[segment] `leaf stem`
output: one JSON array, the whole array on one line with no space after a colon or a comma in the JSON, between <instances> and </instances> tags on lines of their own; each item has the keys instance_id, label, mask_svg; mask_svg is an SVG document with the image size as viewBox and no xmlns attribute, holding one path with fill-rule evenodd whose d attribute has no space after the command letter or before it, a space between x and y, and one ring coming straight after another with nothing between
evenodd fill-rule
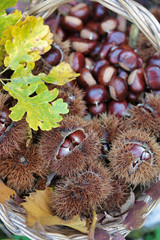
<instances>
[{"instance_id":1,"label":"leaf stem","mask_svg":"<svg viewBox=\"0 0 160 240\"><path fill-rule=\"evenodd\" d=\"M9 69L9 66L6 68L1 72L0 71L0 75L1 75Z\"/></svg>"},{"instance_id":2,"label":"leaf stem","mask_svg":"<svg viewBox=\"0 0 160 240\"><path fill-rule=\"evenodd\" d=\"M98 221L97 216L97 215L95 211L93 211L93 218L91 226L89 232L88 236L88 240L94 240L94 232L96 227L97 219Z\"/></svg>"}]
</instances>

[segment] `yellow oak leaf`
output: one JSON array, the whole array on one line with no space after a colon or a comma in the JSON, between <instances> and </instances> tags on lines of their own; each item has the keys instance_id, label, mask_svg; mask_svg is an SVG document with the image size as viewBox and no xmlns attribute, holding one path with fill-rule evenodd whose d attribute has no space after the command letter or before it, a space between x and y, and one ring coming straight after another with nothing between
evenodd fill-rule
<instances>
[{"instance_id":1,"label":"yellow oak leaf","mask_svg":"<svg viewBox=\"0 0 160 240\"><path fill-rule=\"evenodd\" d=\"M11 196L16 195L17 195L15 191L6 186L1 180L0 182L0 203L4 204L5 199L6 200L9 200Z\"/></svg>"},{"instance_id":2,"label":"yellow oak leaf","mask_svg":"<svg viewBox=\"0 0 160 240\"><path fill-rule=\"evenodd\" d=\"M4 46L0 46L0 66L4 65L3 64L3 61L5 53L5 51Z\"/></svg>"},{"instance_id":3,"label":"yellow oak leaf","mask_svg":"<svg viewBox=\"0 0 160 240\"><path fill-rule=\"evenodd\" d=\"M16 24L15 25L12 30L12 39L8 39L6 42L5 47L6 53L9 55L5 57L5 58L4 62L5 66L9 66L12 70L14 70L21 64L28 62L32 62L36 61L40 58L40 54L45 52L45 51L49 49L49 47L51 40L51 36L50 31L48 26L43 24L43 18L39 17L29 16L27 16L26 20L21 20Z\"/></svg>"},{"instance_id":4,"label":"yellow oak leaf","mask_svg":"<svg viewBox=\"0 0 160 240\"><path fill-rule=\"evenodd\" d=\"M21 19L22 15L20 11L17 10L13 12L12 13L7 15L5 11L1 12L0 13L0 39L3 35L3 31L9 27L9 26L14 25ZM0 1L3 2L5 1Z\"/></svg>"},{"instance_id":5,"label":"yellow oak leaf","mask_svg":"<svg viewBox=\"0 0 160 240\"><path fill-rule=\"evenodd\" d=\"M44 82L51 83L61 86L73 80L80 75L79 73L75 73L69 64L65 62L61 62L61 63L51 69L50 73L46 76L44 80L46 81Z\"/></svg>"},{"instance_id":6,"label":"yellow oak leaf","mask_svg":"<svg viewBox=\"0 0 160 240\"><path fill-rule=\"evenodd\" d=\"M7 40L12 40L12 30L14 26L12 25L8 27L8 28L3 31L3 34L0 40L0 45L5 45L5 44Z\"/></svg>"},{"instance_id":7,"label":"yellow oak leaf","mask_svg":"<svg viewBox=\"0 0 160 240\"><path fill-rule=\"evenodd\" d=\"M46 190L37 190L36 193L31 193L29 197L26 197L26 202L22 203L22 204L25 209L27 213L27 223L31 228L36 223L40 225L44 225L48 226L57 225L67 226L71 228L75 229L83 233L88 233L88 229L86 226L86 222L85 220L81 220L79 216L77 215L72 218L73 219L67 220L63 220L60 218L56 216L54 216L50 208L50 199L51 189L49 188L44 189Z\"/></svg>"}]
</instances>

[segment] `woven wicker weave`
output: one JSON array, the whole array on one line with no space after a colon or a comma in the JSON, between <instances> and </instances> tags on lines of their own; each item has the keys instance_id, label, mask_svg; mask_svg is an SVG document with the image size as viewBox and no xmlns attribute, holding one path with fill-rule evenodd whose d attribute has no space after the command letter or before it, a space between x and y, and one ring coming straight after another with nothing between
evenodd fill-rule
<instances>
[{"instance_id":1,"label":"woven wicker weave","mask_svg":"<svg viewBox=\"0 0 160 240\"><path fill-rule=\"evenodd\" d=\"M47 240L51 239L56 240L67 240L71 239L78 240L87 240L88 236L80 233L75 230L58 226L46 227L40 230L36 229L31 229L26 226L26 216L25 212L23 208L19 206L11 199L10 201L6 201L4 205L0 204L0 218L7 228L14 234L23 236L23 235L35 240ZM160 52L160 25L153 15L141 5L131 0L93 0L100 3L109 9L121 15L130 21L136 24L149 40L156 50ZM33 0L30 6L30 8L25 11L24 15L28 14L37 16L40 15L45 19L53 12L62 4L70 2L70 0ZM99 225L101 228L106 229L109 233L111 237L118 231L125 237L130 231L126 230L123 225L123 220L127 214L124 214L121 218L117 217L114 221L110 221L109 216L106 215L106 221L103 225ZM146 197L146 195L141 195L140 199L145 201L149 208L149 212L142 218L146 219L148 215L156 205L159 201L153 201L150 197Z\"/></svg>"}]
</instances>

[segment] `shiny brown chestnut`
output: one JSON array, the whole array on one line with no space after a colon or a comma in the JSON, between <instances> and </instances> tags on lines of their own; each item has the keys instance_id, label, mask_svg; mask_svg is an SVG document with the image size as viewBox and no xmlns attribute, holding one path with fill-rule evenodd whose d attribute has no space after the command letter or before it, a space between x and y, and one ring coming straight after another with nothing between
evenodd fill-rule
<instances>
[{"instance_id":1,"label":"shiny brown chestnut","mask_svg":"<svg viewBox=\"0 0 160 240\"><path fill-rule=\"evenodd\" d=\"M101 42L97 42L95 47L94 47L93 51L90 52L90 56L94 59L99 59L100 52L103 46L103 43Z\"/></svg>"},{"instance_id":2,"label":"shiny brown chestnut","mask_svg":"<svg viewBox=\"0 0 160 240\"><path fill-rule=\"evenodd\" d=\"M118 31L114 31L110 33L107 38L107 42L112 43L119 45L123 45L127 44L127 37L125 33L123 32Z\"/></svg>"},{"instance_id":3,"label":"shiny brown chestnut","mask_svg":"<svg viewBox=\"0 0 160 240\"><path fill-rule=\"evenodd\" d=\"M73 50L78 51L84 54L88 54L89 53L93 50L96 45L96 41L88 40L89 39L84 39L76 37L74 37L70 39L71 41L71 46Z\"/></svg>"},{"instance_id":4,"label":"shiny brown chestnut","mask_svg":"<svg viewBox=\"0 0 160 240\"><path fill-rule=\"evenodd\" d=\"M117 101L122 101L126 99L128 92L128 88L127 84L125 80L117 76L113 78L109 81L109 91L111 98Z\"/></svg>"},{"instance_id":5,"label":"shiny brown chestnut","mask_svg":"<svg viewBox=\"0 0 160 240\"><path fill-rule=\"evenodd\" d=\"M67 16L62 16L61 23L62 28L68 32L79 32L83 27L83 23L81 19L73 16L69 16L69 15Z\"/></svg>"},{"instance_id":6,"label":"shiny brown chestnut","mask_svg":"<svg viewBox=\"0 0 160 240\"><path fill-rule=\"evenodd\" d=\"M56 32L56 34L60 36L60 37L63 42L66 38L66 34L67 35L65 31L63 30L61 26L58 26Z\"/></svg>"},{"instance_id":7,"label":"shiny brown chestnut","mask_svg":"<svg viewBox=\"0 0 160 240\"><path fill-rule=\"evenodd\" d=\"M116 46L115 45L114 43L107 43L109 42L105 43L104 44L101 49L99 53L99 57L102 59L105 59L108 55L108 54L112 47Z\"/></svg>"},{"instance_id":8,"label":"shiny brown chestnut","mask_svg":"<svg viewBox=\"0 0 160 240\"><path fill-rule=\"evenodd\" d=\"M115 116L119 117L123 117L128 115L127 110L127 106L128 108L127 102L126 100L122 101L119 101L119 102L112 100L114 101L111 101L108 105L108 110L107 112L111 114L115 114Z\"/></svg>"},{"instance_id":9,"label":"shiny brown chestnut","mask_svg":"<svg viewBox=\"0 0 160 240\"><path fill-rule=\"evenodd\" d=\"M85 57L85 68L89 69L91 71L93 67L94 63L94 60L91 58Z\"/></svg>"},{"instance_id":10,"label":"shiny brown chestnut","mask_svg":"<svg viewBox=\"0 0 160 240\"><path fill-rule=\"evenodd\" d=\"M158 53L156 53L156 54L149 58L147 62L147 65L155 65L160 67L160 54Z\"/></svg>"},{"instance_id":11,"label":"shiny brown chestnut","mask_svg":"<svg viewBox=\"0 0 160 240\"><path fill-rule=\"evenodd\" d=\"M127 100L129 102L134 103L138 103L139 102L141 98L142 98L144 97L140 94L135 94L132 92L128 91Z\"/></svg>"},{"instance_id":12,"label":"shiny brown chestnut","mask_svg":"<svg viewBox=\"0 0 160 240\"><path fill-rule=\"evenodd\" d=\"M88 87L86 90L86 101L90 104L96 104L94 105L101 103L99 102L104 102L108 101L110 97L107 89L103 86L99 84L96 84L96 85Z\"/></svg>"},{"instance_id":13,"label":"shiny brown chestnut","mask_svg":"<svg viewBox=\"0 0 160 240\"><path fill-rule=\"evenodd\" d=\"M4 107L0 112L0 122L3 123L4 123L8 126L12 121L9 116L11 112L7 107Z\"/></svg>"},{"instance_id":14,"label":"shiny brown chestnut","mask_svg":"<svg viewBox=\"0 0 160 240\"><path fill-rule=\"evenodd\" d=\"M80 70L85 67L85 59L84 55L80 52L74 52L70 54L68 58L68 61L70 65L74 71L78 72L82 71Z\"/></svg>"},{"instance_id":15,"label":"shiny brown chestnut","mask_svg":"<svg viewBox=\"0 0 160 240\"><path fill-rule=\"evenodd\" d=\"M96 20L101 20L106 16L107 12L107 8L102 5L98 3L96 3L94 2L92 6L93 11L93 15Z\"/></svg>"},{"instance_id":16,"label":"shiny brown chestnut","mask_svg":"<svg viewBox=\"0 0 160 240\"><path fill-rule=\"evenodd\" d=\"M100 84L106 87L110 85L109 84L111 80L111 79L115 77L117 72L116 68L112 66L107 64L108 65L103 65L105 66L101 67L98 73L98 80L99 84Z\"/></svg>"},{"instance_id":17,"label":"shiny brown chestnut","mask_svg":"<svg viewBox=\"0 0 160 240\"><path fill-rule=\"evenodd\" d=\"M115 30L118 26L119 23L117 19L112 17L110 17L106 19L101 22L99 26L99 32L101 35L105 35L105 34Z\"/></svg>"},{"instance_id":18,"label":"shiny brown chestnut","mask_svg":"<svg viewBox=\"0 0 160 240\"><path fill-rule=\"evenodd\" d=\"M88 108L90 113L92 114L90 115L94 115L92 116L97 115L103 113L107 111L107 107L106 103L102 102L98 104L96 104L90 105Z\"/></svg>"},{"instance_id":19,"label":"shiny brown chestnut","mask_svg":"<svg viewBox=\"0 0 160 240\"><path fill-rule=\"evenodd\" d=\"M114 47L116 48L113 47L110 51L108 55L108 59L110 63L114 65L118 65L119 61L119 56L123 49L120 47Z\"/></svg>"},{"instance_id":20,"label":"shiny brown chestnut","mask_svg":"<svg viewBox=\"0 0 160 240\"><path fill-rule=\"evenodd\" d=\"M86 68L83 68L80 72L80 77L78 78L78 82L82 87L86 88L90 86L93 86L97 84L96 80L94 79L89 69L85 67Z\"/></svg>"},{"instance_id":21,"label":"shiny brown chestnut","mask_svg":"<svg viewBox=\"0 0 160 240\"><path fill-rule=\"evenodd\" d=\"M160 67L155 65L152 65L148 66L145 70L145 78L146 82L150 89L155 90L160 90Z\"/></svg>"},{"instance_id":22,"label":"shiny brown chestnut","mask_svg":"<svg viewBox=\"0 0 160 240\"><path fill-rule=\"evenodd\" d=\"M128 72L127 72L123 69L119 67L117 69L118 74L117 75L126 81L127 81L128 77Z\"/></svg>"},{"instance_id":23,"label":"shiny brown chestnut","mask_svg":"<svg viewBox=\"0 0 160 240\"><path fill-rule=\"evenodd\" d=\"M80 3L76 5L70 9L69 14L69 15L80 18L83 22L84 21L87 20L90 14L90 10L88 5L84 3Z\"/></svg>"},{"instance_id":24,"label":"shiny brown chestnut","mask_svg":"<svg viewBox=\"0 0 160 240\"><path fill-rule=\"evenodd\" d=\"M144 66L144 60L140 57L138 55L138 68L143 68Z\"/></svg>"},{"instance_id":25,"label":"shiny brown chestnut","mask_svg":"<svg viewBox=\"0 0 160 240\"><path fill-rule=\"evenodd\" d=\"M91 40L96 41L99 39L99 35L97 34L98 33L88 28L84 27L80 32L80 37L82 38Z\"/></svg>"},{"instance_id":26,"label":"shiny brown chestnut","mask_svg":"<svg viewBox=\"0 0 160 240\"><path fill-rule=\"evenodd\" d=\"M71 141L74 146L78 145L84 140L86 136L82 130L78 130L74 132L68 136L68 139Z\"/></svg>"},{"instance_id":27,"label":"shiny brown chestnut","mask_svg":"<svg viewBox=\"0 0 160 240\"><path fill-rule=\"evenodd\" d=\"M47 63L52 66L56 66L57 65L62 61L63 57L62 53L58 48L54 47L52 47L49 51L42 55L42 56Z\"/></svg>"},{"instance_id":28,"label":"shiny brown chestnut","mask_svg":"<svg viewBox=\"0 0 160 240\"><path fill-rule=\"evenodd\" d=\"M109 65L109 62L105 59L100 59L102 60L97 60L94 64L92 69L92 73L95 78L97 78L98 74L98 73L102 66L103 67L105 65Z\"/></svg>"},{"instance_id":29,"label":"shiny brown chestnut","mask_svg":"<svg viewBox=\"0 0 160 240\"><path fill-rule=\"evenodd\" d=\"M124 69L128 71L132 71L134 70L138 67L139 61L138 63L138 58L137 54L133 51L131 51L127 49L123 50L119 55L119 65Z\"/></svg>"},{"instance_id":30,"label":"shiny brown chestnut","mask_svg":"<svg viewBox=\"0 0 160 240\"><path fill-rule=\"evenodd\" d=\"M86 23L85 27L86 27L93 31L98 32L99 24L99 23L94 21L90 21Z\"/></svg>"},{"instance_id":31,"label":"shiny brown chestnut","mask_svg":"<svg viewBox=\"0 0 160 240\"><path fill-rule=\"evenodd\" d=\"M143 92L144 90L145 92L146 86L144 75L144 69L142 68L138 68L140 69L136 69L132 72L130 74L127 81L128 83L128 84L130 91L136 94L139 94Z\"/></svg>"}]
</instances>

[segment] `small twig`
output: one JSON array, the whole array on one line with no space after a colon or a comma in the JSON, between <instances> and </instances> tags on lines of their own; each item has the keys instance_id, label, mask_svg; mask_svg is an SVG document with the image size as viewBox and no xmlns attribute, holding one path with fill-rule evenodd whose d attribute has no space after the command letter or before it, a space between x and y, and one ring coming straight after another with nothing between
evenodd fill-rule
<instances>
[{"instance_id":1,"label":"small twig","mask_svg":"<svg viewBox=\"0 0 160 240\"><path fill-rule=\"evenodd\" d=\"M1 72L0 71L0 75L1 75L9 69L9 66L6 68Z\"/></svg>"},{"instance_id":2,"label":"small twig","mask_svg":"<svg viewBox=\"0 0 160 240\"><path fill-rule=\"evenodd\" d=\"M93 212L93 218L91 226L89 230L88 239L89 240L94 240L94 234L97 222L98 221L96 212L94 210Z\"/></svg>"}]
</instances>

